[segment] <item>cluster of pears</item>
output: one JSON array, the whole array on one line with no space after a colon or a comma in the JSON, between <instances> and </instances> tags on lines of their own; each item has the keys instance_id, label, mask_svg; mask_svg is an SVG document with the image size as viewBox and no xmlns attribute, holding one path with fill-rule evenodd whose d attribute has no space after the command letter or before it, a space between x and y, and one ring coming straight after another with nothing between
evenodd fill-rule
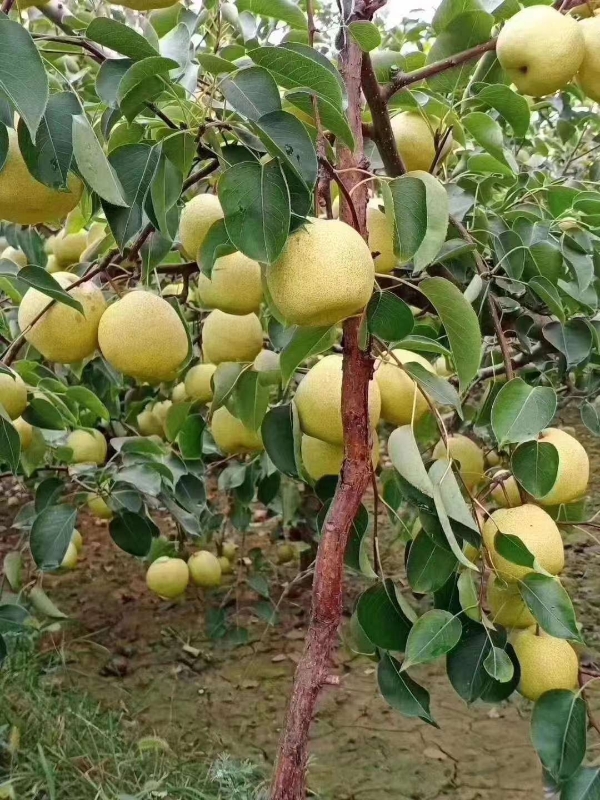
<instances>
[{"instance_id":1,"label":"cluster of pears","mask_svg":"<svg viewBox=\"0 0 600 800\"><path fill-rule=\"evenodd\" d=\"M567 640L551 636L540 630L533 615L521 596L519 584L532 569L511 562L498 553L494 542L497 532L518 537L548 575L558 576L564 566L564 547L561 533L553 518L545 509L578 501L585 495L589 479L589 461L586 451L574 436L561 429L549 428L541 434L539 441L553 444L558 453L559 465L555 484L545 496L534 499L525 497L512 474L502 469L493 475L491 498L497 508L489 513L482 525L485 563L490 572L486 588L486 599L491 621L506 628L520 664L521 674L519 690L528 699L535 700L545 692L555 689L576 689L578 680L578 660L576 652ZM457 464L464 484L472 492L487 481L483 452L473 440L459 434L449 437L447 448L442 441L436 445L433 454L435 458L446 457L448 453ZM476 557L476 552L469 547L468 558ZM499 459L495 453L490 460L496 465Z\"/></svg>"},{"instance_id":2,"label":"cluster of pears","mask_svg":"<svg viewBox=\"0 0 600 800\"><path fill-rule=\"evenodd\" d=\"M219 557L207 550L199 550L192 554L187 561L177 557L162 556L153 561L146 572L146 581L148 588L163 599L174 599L183 595L190 581L196 586L205 589L214 588L221 584L222 576L232 573L237 550L236 546L233 542L225 541L222 546L222 555Z\"/></svg>"}]
</instances>

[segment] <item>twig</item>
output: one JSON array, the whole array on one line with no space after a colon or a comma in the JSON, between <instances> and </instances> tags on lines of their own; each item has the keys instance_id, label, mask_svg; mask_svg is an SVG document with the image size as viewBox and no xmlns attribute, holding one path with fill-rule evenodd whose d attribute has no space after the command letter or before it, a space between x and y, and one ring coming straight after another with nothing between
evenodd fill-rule
<instances>
[{"instance_id":1,"label":"twig","mask_svg":"<svg viewBox=\"0 0 600 800\"><path fill-rule=\"evenodd\" d=\"M355 229L360 230L360 226L356 207L350 193L340 177L338 175L332 164L325 157L319 157L319 162L339 187L340 191L349 207Z\"/></svg>"},{"instance_id":2,"label":"twig","mask_svg":"<svg viewBox=\"0 0 600 800\"><path fill-rule=\"evenodd\" d=\"M184 182L182 188L183 192L217 169L219 163L217 159L213 159L204 167L191 174Z\"/></svg>"},{"instance_id":3,"label":"twig","mask_svg":"<svg viewBox=\"0 0 600 800\"><path fill-rule=\"evenodd\" d=\"M364 53L362 57L361 79L362 87L367 103L371 112L372 122L371 136L376 143L388 177L396 177L406 173L406 168L397 147L386 102L378 83L369 53Z\"/></svg>"}]
</instances>

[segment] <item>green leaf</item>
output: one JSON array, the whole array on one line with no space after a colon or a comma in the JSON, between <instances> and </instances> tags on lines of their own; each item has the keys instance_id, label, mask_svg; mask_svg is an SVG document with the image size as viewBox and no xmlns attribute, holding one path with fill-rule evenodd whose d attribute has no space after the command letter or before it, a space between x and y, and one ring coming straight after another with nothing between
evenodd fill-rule
<instances>
[{"instance_id":1,"label":"green leaf","mask_svg":"<svg viewBox=\"0 0 600 800\"><path fill-rule=\"evenodd\" d=\"M511 468L515 477L527 492L535 498L541 498L548 494L555 484L559 467L559 456L556 447L548 442L531 441L519 445L513 453L511 461Z\"/></svg>"},{"instance_id":2,"label":"green leaf","mask_svg":"<svg viewBox=\"0 0 600 800\"><path fill-rule=\"evenodd\" d=\"M302 122L289 112L278 110L263 115L254 124L255 131L269 152L274 158L278 158L292 170L308 188L312 188L316 181L318 169L316 152L311 138Z\"/></svg>"},{"instance_id":3,"label":"green leaf","mask_svg":"<svg viewBox=\"0 0 600 800\"><path fill-rule=\"evenodd\" d=\"M187 418L180 431L177 438L182 458L186 460L197 460L202 458L203 448L202 450L203 435L206 425L205 421L200 414L191 414Z\"/></svg>"},{"instance_id":4,"label":"green leaf","mask_svg":"<svg viewBox=\"0 0 600 800\"><path fill-rule=\"evenodd\" d=\"M286 92L285 99L308 115L314 118L314 111L313 98L316 98L320 122L323 128L330 131L353 151L355 144L353 135L345 114L327 99L316 95L311 94L309 90L298 89Z\"/></svg>"},{"instance_id":5,"label":"green leaf","mask_svg":"<svg viewBox=\"0 0 600 800\"><path fill-rule=\"evenodd\" d=\"M0 603L0 635L5 634L16 634L21 633L31 619L31 616L27 609L15 603Z\"/></svg>"},{"instance_id":6,"label":"green leaf","mask_svg":"<svg viewBox=\"0 0 600 800\"><path fill-rule=\"evenodd\" d=\"M292 330L291 337L283 349L280 356L280 369L285 388L289 384L299 365L307 359L330 350L337 338L337 331L335 326L327 327L305 328L296 326Z\"/></svg>"},{"instance_id":7,"label":"green leaf","mask_svg":"<svg viewBox=\"0 0 600 800\"><path fill-rule=\"evenodd\" d=\"M128 206L124 196L124 191L95 134L85 115L81 114L72 116L72 129L73 151L77 166L83 178L100 197L115 206Z\"/></svg>"},{"instance_id":8,"label":"green leaf","mask_svg":"<svg viewBox=\"0 0 600 800\"><path fill-rule=\"evenodd\" d=\"M484 668L491 678L501 683L506 683L512 681L514 674L514 666L512 661L505 649L499 647L493 646L485 658L484 663Z\"/></svg>"},{"instance_id":9,"label":"green leaf","mask_svg":"<svg viewBox=\"0 0 600 800\"><path fill-rule=\"evenodd\" d=\"M236 252L236 248L232 243L228 234L224 219L220 219L211 225L204 239L197 255L197 261L203 273L210 279L215 261L220 257Z\"/></svg>"},{"instance_id":10,"label":"green leaf","mask_svg":"<svg viewBox=\"0 0 600 800\"><path fill-rule=\"evenodd\" d=\"M211 381L213 388L213 395L210 412L212 414L220 407L225 404L232 394L240 377L247 368L244 364L231 362L225 362L218 365L212 377Z\"/></svg>"},{"instance_id":11,"label":"green leaf","mask_svg":"<svg viewBox=\"0 0 600 800\"><path fill-rule=\"evenodd\" d=\"M134 556L141 557L147 556L151 548L153 537L158 535L158 530L155 525L148 517L128 511L123 511L109 522L109 531L112 539L119 548Z\"/></svg>"},{"instance_id":12,"label":"green leaf","mask_svg":"<svg viewBox=\"0 0 600 800\"><path fill-rule=\"evenodd\" d=\"M25 122L34 141L48 101L49 91L48 77L42 59L30 34L23 25L3 15L0 19L0 89L2 96L6 98Z\"/></svg>"},{"instance_id":13,"label":"green leaf","mask_svg":"<svg viewBox=\"0 0 600 800\"><path fill-rule=\"evenodd\" d=\"M145 208L157 228L168 238L172 240L176 237L179 218L177 213L174 219L171 211L176 205L181 195L183 180L183 174L175 164L166 157L165 152L161 152L158 161L150 186L150 191L146 198ZM151 212L149 208L148 200L150 200Z\"/></svg>"},{"instance_id":14,"label":"green leaf","mask_svg":"<svg viewBox=\"0 0 600 800\"><path fill-rule=\"evenodd\" d=\"M301 436L297 412L293 403L273 407L265 415L261 428L261 433L266 452L279 471L293 478L299 478L297 463L298 448Z\"/></svg>"},{"instance_id":15,"label":"green leaf","mask_svg":"<svg viewBox=\"0 0 600 800\"><path fill-rule=\"evenodd\" d=\"M600 768L596 767L581 767L573 776L562 788L560 796L561 800L600 800Z\"/></svg>"},{"instance_id":16,"label":"green leaf","mask_svg":"<svg viewBox=\"0 0 600 800\"><path fill-rule=\"evenodd\" d=\"M157 56L158 54L154 47L150 44L147 38L138 33L131 27L127 25L106 17L98 17L92 21L86 30L86 37L90 40L119 53L135 61L141 60L145 58Z\"/></svg>"},{"instance_id":17,"label":"green leaf","mask_svg":"<svg viewBox=\"0 0 600 800\"><path fill-rule=\"evenodd\" d=\"M494 537L494 547L499 555L514 564L528 568L535 569L536 558L529 550L520 537L514 534L505 534L498 530Z\"/></svg>"},{"instance_id":18,"label":"green leaf","mask_svg":"<svg viewBox=\"0 0 600 800\"><path fill-rule=\"evenodd\" d=\"M286 23L293 29L305 30L307 24L307 20L301 9L291 0L237 0L236 4L239 11L248 11L258 15L279 20Z\"/></svg>"},{"instance_id":19,"label":"green leaf","mask_svg":"<svg viewBox=\"0 0 600 800\"><path fill-rule=\"evenodd\" d=\"M534 438L549 425L555 414L557 403L556 393L552 387L533 387L529 385L521 378L513 378L501 388L493 403L491 415L491 423L494 434L500 445L508 443L518 443Z\"/></svg>"},{"instance_id":20,"label":"green leaf","mask_svg":"<svg viewBox=\"0 0 600 800\"><path fill-rule=\"evenodd\" d=\"M62 414L54 405L44 398L40 397L33 397L22 415L23 419L33 426L50 430L64 430L67 426L67 422Z\"/></svg>"},{"instance_id":21,"label":"green leaf","mask_svg":"<svg viewBox=\"0 0 600 800\"><path fill-rule=\"evenodd\" d=\"M405 673L401 672L400 663L385 652L380 660L377 673L379 690L388 704L399 711L405 716L411 718L418 718L433 726L438 727L430 712L430 697L428 692Z\"/></svg>"},{"instance_id":22,"label":"green leaf","mask_svg":"<svg viewBox=\"0 0 600 800\"><path fill-rule=\"evenodd\" d=\"M50 506L36 516L31 529L29 543L33 559L40 570L49 571L57 569L60 565L66 553L74 529L77 511L74 507L64 504Z\"/></svg>"},{"instance_id":23,"label":"green leaf","mask_svg":"<svg viewBox=\"0 0 600 800\"><path fill-rule=\"evenodd\" d=\"M361 504L357 513L353 521L344 556L344 562L347 567L352 569L370 579L376 579L377 575L374 570L370 562L367 550L369 541L366 535L369 529L369 514L365 506Z\"/></svg>"},{"instance_id":24,"label":"green leaf","mask_svg":"<svg viewBox=\"0 0 600 800\"><path fill-rule=\"evenodd\" d=\"M447 656L447 673L453 688L468 704L480 699L486 702L498 703L510 696L515 689L520 679L520 667L513 649L506 641L506 633L500 630L488 631L481 625L471 622L465 628L460 642ZM505 649L513 663L514 673L510 681L502 682L493 678L485 667L485 663L493 647Z\"/></svg>"},{"instance_id":25,"label":"green leaf","mask_svg":"<svg viewBox=\"0 0 600 800\"><path fill-rule=\"evenodd\" d=\"M442 184L433 176L423 171L418 171L396 178L388 183L392 197L397 236L395 249L403 262L413 260L413 273L418 274L436 259L446 238L449 216L449 207L448 196Z\"/></svg>"},{"instance_id":26,"label":"green leaf","mask_svg":"<svg viewBox=\"0 0 600 800\"><path fill-rule=\"evenodd\" d=\"M218 194L223 209L226 229L229 237L236 248L252 259L262 262L273 263L281 253L287 239L290 219L290 200L286 182L279 165L275 160L264 164L253 162L243 162L235 165L226 170L219 179Z\"/></svg>"},{"instance_id":27,"label":"green leaf","mask_svg":"<svg viewBox=\"0 0 600 800\"><path fill-rule=\"evenodd\" d=\"M367 53L379 47L382 41L380 31L374 23L364 20L358 20L350 23L348 29L352 37L358 44L360 48L363 52Z\"/></svg>"},{"instance_id":28,"label":"green leaf","mask_svg":"<svg viewBox=\"0 0 600 800\"><path fill-rule=\"evenodd\" d=\"M441 546L422 529L410 544L407 563L407 578L412 591L419 593L427 593L441 589L456 569L458 561L449 548Z\"/></svg>"},{"instance_id":29,"label":"green leaf","mask_svg":"<svg viewBox=\"0 0 600 800\"><path fill-rule=\"evenodd\" d=\"M52 619L64 619L68 616L58 608L50 599L44 591L43 591L39 585L33 587L29 593L28 599L37 613Z\"/></svg>"},{"instance_id":30,"label":"green leaf","mask_svg":"<svg viewBox=\"0 0 600 800\"><path fill-rule=\"evenodd\" d=\"M135 62L130 59L108 59L102 63L96 77L96 92L100 98L106 105L116 109L118 107L117 94L118 88L122 78L128 70Z\"/></svg>"},{"instance_id":31,"label":"green leaf","mask_svg":"<svg viewBox=\"0 0 600 800\"><path fill-rule=\"evenodd\" d=\"M502 129L498 123L487 114L482 112L472 112L461 118L461 123L479 145L494 158L514 172L518 172L518 166L511 152L504 148L504 138Z\"/></svg>"},{"instance_id":32,"label":"green leaf","mask_svg":"<svg viewBox=\"0 0 600 800\"><path fill-rule=\"evenodd\" d=\"M36 490L35 501L35 511L39 513L49 506L55 504L60 498L65 489L66 485L63 479L56 477L52 477L43 480L38 486Z\"/></svg>"},{"instance_id":33,"label":"green leaf","mask_svg":"<svg viewBox=\"0 0 600 800\"><path fill-rule=\"evenodd\" d=\"M483 344L478 318L472 306L464 297L458 288L448 280L440 277L426 278L419 284L419 288L436 309L448 337L459 380L459 387L461 392L465 390L478 374Z\"/></svg>"},{"instance_id":34,"label":"green leaf","mask_svg":"<svg viewBox=\"0 0 600 800\"><path fill-rule=\"evenodd\" d=\"M374 292L367 306L366 316L368 328L371 334L386 342L398 341L405 338L412 332L414 325L414 318L409 306L400 298L389 291Z\"/></svg>"},{"instance_id":35,"label":"green leaf","mask_svg":"<svg viewBox=\"0 0 600 800\"><path fill-rule=\"evenodd\" d=\"M586 400L581 406L580 411L582 421L589 431L598 437L600 434L600 415L596 406L596 405Z\"/></svg>"},{"instance_id":36,"label":"green leaf","mask_svg":"<svg viewBox=\"0 0 600 800\"><path fill-rule=\"evenodd\" d=\"M562 783L572 777L581 764L586 752L587 715L585 702L579 693L566 690L554 690L543 694L535 703L531 719L531 736L534 747L544 767L555 780Z\"/></svg>"},{"instance_id":37,"label":"green leaf","mask_svg":"<svg viewBox=\"0 0 600 800\"><path fill-rule=\"evenodd\" d=\"M279 91L276 82L268 71L261 67L250 67L241 70L221 81L219 87L227 102L233 109L249 120L256 121L265 114L281 110L281 103Z\"/></svg>"},{"instance_id":38,"label":"green leaf","mask_svg":"<svg viewBox=\"0 0 600 800\"><path fill-rule=\"evenodd\" d=\"M413 486L423 495L429 498L433 498L433 485L423 462L415 436L411 426L407 425L398 428L393 431L388 440L388 454L393 465L403 479Z\"/></svg>"},{"instance_id":39,"label":"green leaf","mask_svg":"<svg viewBox=\"0 0 600 800\"><path fill-rule=\"evenodd\" d=\"M410 631L406 646L405 657L400 671L404 671L411 666L432 662L453 649L460 639L462 634L462 627L459 618L447 611L436 609L432 609L417 619Z\"/></svg>"},{"instance_id":40,"label":"green leaf","mask_svg":"<svg viewBox=\"0 0 600 800\"><path fill-rule=\"evenodd\" d=\"M167 439L172 442L176 440L178 435L186 421L192 407L192 402L175 403L168 409L164 426Z\"/></svg>"},{"instance_id":41,"label":"green leaf","mask_svg":"<svg viewBox=\"0 0 600 800\"><path fill-rule=\"evenodd\" d=\"M478 7L466 6L460 9L465 12L453 15L440 31L427 55L427 64L432 64L484 42L490 38L491 28L494 21L492 15L487 13ZM428 86L435 91L447 94L462 90L467 85L470 73L474 70L477 62L473 61L443 72L429 79Z\"/></svg>"},{"instance_id":42,"label":"green leaf","mask_svg":"<svg viewBox=\"0 0 600 800\"><path fill-rule=\"evenodd\" d=\"M129 144L118 148L110 154L109 161L120 181L128 208L115 207L108 203L102 203L110 227L117 243L121 249L141 232L144 224L144 204L155 176L160 154L159 148L143 144Z\"/></svg>"},{"instance_id":43,"label":"green leaf","mask_svg":"<svg viewBox=\"0 0 600 800\"><path fill-rule=\"evenodd\" d=\"M557 578L535 573L529 573L519 583L519 590L528 607L544 631L550 635L560 638L582 641L576 622L575 612L569 596Z\"/></svg>"},{"instance_id":44,"label":"green leaf","mask_svg":"<svg viewBox=\"0 0 600 800\"><path fill-rule=\"evenodd\" d=\"M565 356L568 368L576 366L589 357L592 348L593 340L592 331L584 318L576 317L565 323L557 322L550 322L543 326L542 333L546 340L561 353Z\"/></svg>"},{"instance_id":45,"label":"green leaf","mask_svg":"<svg viewBox=\"0 0 600 800\"><path fill-rule=\"evenodd\" d=\"M230 73L235 72L238 68L235 64L217 55L209 53L198 53L197 59L202 69L209 73L217 75L225 73Z\"/></svg>"},{"instance_id":46,"label":"green leaf","mask_svg":"<svg viewBox=\"0 0 600 800\"><path fill-rule=\"evenodd\" d=\"M206 500L206 490L204 482L192 474L184 474L177 482L175 489L175 496L180 505L192 514L199 514Z\"/></svg>"},{"instance_id":47,"label":"green leaf","mask_svg":"<svg viewBox=\"0 0 600 800\"><path fill-rule=\"evenodd\" d=\"M450 521L450 515L451 507L449 503L447 509L445 499L442 494L441 488L446 482L455 484L451 497L457 497L460 493L460 489L457 493L458 485L452 471L447 468L449 463L445 459L434 462L430 469L429 473L434 485L434 499L436 514L450 548L457 560L465 567L477 572L477 568L465 555L457 539Z\"/></svg>"},{"instance_id":48,"label":"green leaf","mask_svg":"<svg viewBox=\"0 0 600 800\"><path fill-rule=\"evenodd\" d=\"M405 370L418 384L428 395L431 399L442 405L453 407L461 418L463 418L462 408L459 396L453 385L446 380L426 369L423 365L416 362L409 362L404 365Z\"/></svg>"},{"instance_id":49,"label":"green leaf","mask_svg":"<svg viewBox=\"0 0 600 800\"><path fill-rule=\"evenodd\" d=\"M532 277L529 283L529 288L533 290L540 298L554 315L558 317L561 322L564 322L565 314L560 295L554 283L548 278L542 275Z\"/></svg>"},{"instance_id":50,"label":"green leaf","mask_svg":"<svg viewBox=\"0 0 600 800\"><path fill-rule=\"evenodd\" d=\"M270 386L261 381L261 374L252 370L246 370L240 376L236 384L233 398L237 417L242 421L245 426L251 430L256 431L260 429L269 404L270 392Z\"/></svg>"},{"instance_id":51,"label":"green leaf","mask_svg":"<svg viewBox=\"0 0 600 800\"><path fill-rule=\"evenodd\" d=\"M359 623L372 643L383 649L400 652L404 651L411 626L411 622L401 607L396 594L396 589L390 578L375 584L365 591L358 600L356 611Z\"/></svg>"},{"instance_id":52,"label":"green leaf","mask_svg":"<svg viewBox=\"0 0 600 800\"><path fill-rule=\"evenodd\" d=\"M29 265L19 270L19 279L52 299L64 304L83 314L83 308L80 302L63 289L56 279L42 267Z\"/></svg>"},{"instance_id":53,"label":"green leaf","mask_svg":"<svg viewBox=\"0 0 600 800\"><path fill-rule=\"evenodd\" d=\"M505 84L478 84L474 87L477 92L477 100L498 111L501 116L511 125L515 136L522 137L526 135L530 122L530 109L526 98L514 91ZM479 91L479 86L483 87Z\"/></svg>"},{"instance_id":54,"label":"green leaf","mask_svg":"<svg viewBox=\"0 0 600 800\"><path fill-rule=\"evenodd\" d=\"M18 469L21 451L21 444L19 434L12 424L2 416L0 416L0 461L8 466L11 472L15 475Z\"/></svg>"},{"instance_id":55,"label":"green leaf","mask_svg":"<svg viewBox=\"0 0 600 800\"><path fill-rule=\"evenodd\" d=\"M153 55L140 61L134 62L127 70L120 81L117 88L116 97L118 103L126 117L131 120L135 115L146 99L152 96L157 96L164 89L169 77L169 71L178 68L178 62L157 55Z\"/></svg>"}]
</instances>

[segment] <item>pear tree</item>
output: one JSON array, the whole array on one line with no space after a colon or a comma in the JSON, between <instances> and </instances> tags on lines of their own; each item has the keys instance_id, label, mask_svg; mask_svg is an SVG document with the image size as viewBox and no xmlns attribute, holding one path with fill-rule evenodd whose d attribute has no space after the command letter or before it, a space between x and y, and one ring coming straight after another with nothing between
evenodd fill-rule
<instances>
[{"instance_id":1,"label":"pear tree","mask_svg":"<svg viewBox=\"0 0 600 800\"><path fill-rule=\"evenodd\" d=\"M76 527L84 510L105 521L112 541L134 569L145 569L148 591L168 604L195 590L218 596L223 581L246 581L271 602L261 555L244 551L255 502L279 521L268 576L290 568L302 548L304 576L312 575L313 606L282 732L270 792L271 800L299 800L306 796L310 727L322 689L339 683L332 655L341 644L372 660L380 694L398 713L435 726L435 709L413 668L443 661L450 686L466 703L510 701L519 694L531 703L531 734L547 787L563 800L600 796L600 772L593 764L586 702L596 669L579 663L577 646L587 637L564 585L565 536L597 526L588 495L590 459L574 433L561 427L561 410L574 407L592 435L600 435L600 215L599 168L600 23L595 0L551 3L439 0L430 22L411 15L393 23L385 0L204 0L203 4L160 0L115 2L3 0L0 18L0 337L0 456L4 476L18 476L34 497L14 519L20 545L5 556L0 597L0 661L17 638L64 616L43 589L45 574L76 569L84 539ZM404 549L403 579L381 555L384 523ZM346 576L363 585L351 618L341 625ZM250 634L223 611L222 637L245 642ZM162 536L156 520L166 513L175 523L176 537Z\"/></svg>"}]
</instances>

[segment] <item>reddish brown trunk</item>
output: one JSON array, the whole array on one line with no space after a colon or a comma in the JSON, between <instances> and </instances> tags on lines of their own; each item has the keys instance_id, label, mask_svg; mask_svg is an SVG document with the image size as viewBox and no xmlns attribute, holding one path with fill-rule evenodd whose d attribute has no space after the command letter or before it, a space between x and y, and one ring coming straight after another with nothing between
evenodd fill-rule
<instances>
[{"instance_id":1,"label":"reddish brown trunk","mask_svg":"<svg viewBox=\"0 0 600 800\"><path fill-rule=\"evenodd\" d=\"M369 353L360 350L358 343L359 320L355 318L344 322L344 362L342 396L342 411L345 445L345 458L340 481L322 535L315 566L311 616L303 654L298 666L281 740L270 800L303 800L306 795L306 777L309 732L320 690L328 680L332 652L336 644L343 601L344 553L353 521L371 477L371 436L368 414L368 386L372 376L373 362ZM361 115L361 50L349 39L341 55L341 69L348 91L348 116L356 141L355 153L343 148L338 151L339 166L343 169L364 166ZM361 233L365 236L367 191L364 184L353 192L352 197ZM350 190L364 177L358 171L342 172L345 187ZM352 215L346 202L341 202L341 216L348 224L352 224Z\"/></svg>"}]
</instances>

